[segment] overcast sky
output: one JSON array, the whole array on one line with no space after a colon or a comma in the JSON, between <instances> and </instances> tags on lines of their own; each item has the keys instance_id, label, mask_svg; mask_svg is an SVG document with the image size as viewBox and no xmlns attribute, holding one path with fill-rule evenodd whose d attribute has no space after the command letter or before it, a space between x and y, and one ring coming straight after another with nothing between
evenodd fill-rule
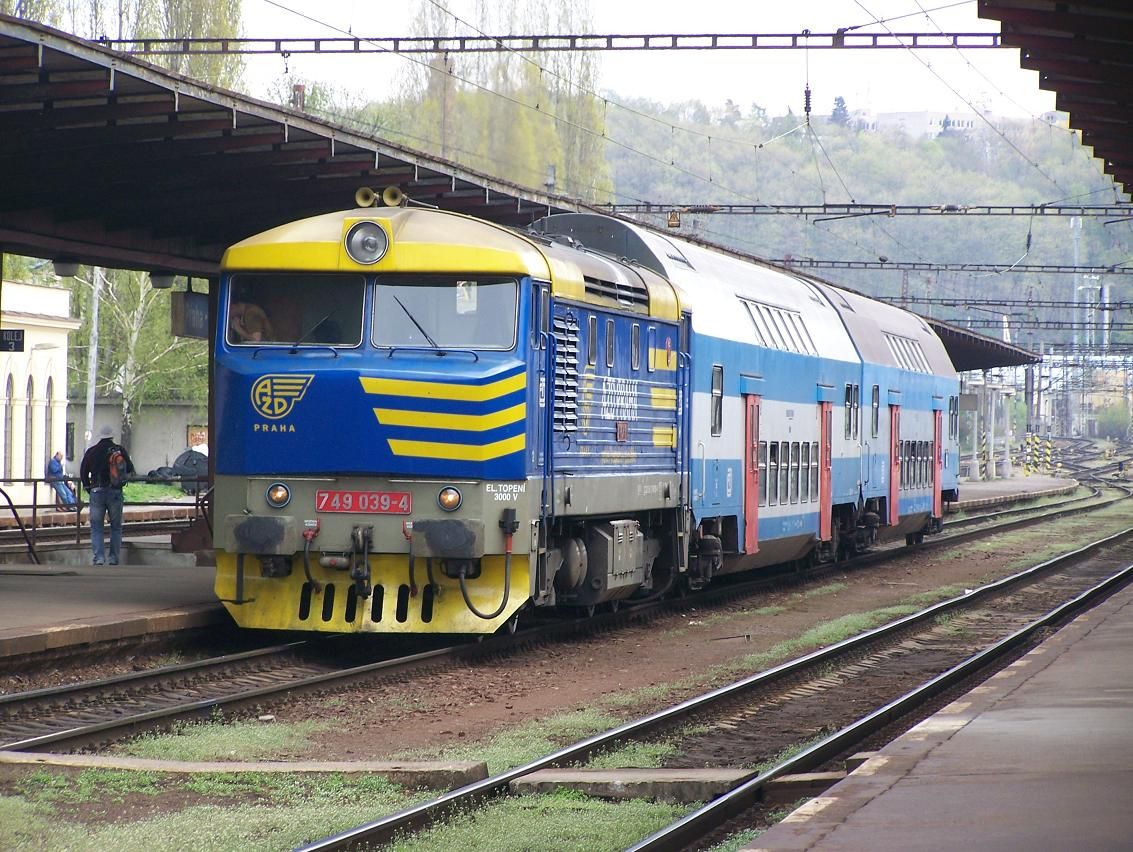
<instances>
[{"instance_id":1,"label":"overcast sky","mask_svg":"<svg viewBox=\"0 0 1133 852\"><path fill-rule=\"evenodd\" d=\"M829 114L836 96L843 96L849 108L885 112L918 110L965 111L970 103L1003 116L1022 118L1054 109L1054 94L1038 90L1037 74L1020 70L1018 51L1009 49L861 50L795 50L601 52L601 88L625 97L640 96L666 102L696 99L713 106L732 100L745 111L755 102L774 115L803 111L803 89L809 81L815 114ZM951 33L998 32L998 23L977 18L977 0L793 0L697 0L590 0L596 34L741 33L829 33L846 26L860 32ZM415 34L410 17L418 3L407 0L243 0L246 37L307 37L344 35L387 37ZM392 93L391 83L410 61L403 57L369 55L343 58L293 55L285 63L290 74L336 84L374 100ZM284 73L285 61L277 56L248 58L248 80L254 95L265 96L269 82ZM475 0L446 0L433 4L475 23ZM460 25L457 32L473 32Z\"/></svg>"}]
</instances>

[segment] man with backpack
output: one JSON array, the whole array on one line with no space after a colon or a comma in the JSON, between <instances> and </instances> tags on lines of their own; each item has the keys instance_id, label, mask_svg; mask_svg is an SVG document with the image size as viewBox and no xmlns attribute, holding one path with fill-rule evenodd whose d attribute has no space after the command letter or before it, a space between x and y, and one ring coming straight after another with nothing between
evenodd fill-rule
<instances>
[{"instance_id":1,"label":"man with backpack","mask_svg":"<svg viewBox=\"0 0 1133 852\"><path fill-rule=\"evenodd\" d=\"M104 520L108 515L110 524L109 565L119 565L122 533L123 494L122 489L128 479L135 471L127 451L113 440L113 430L107 425L99 430L99 441L87 450L81 462L80 479L89 494L91 537L94 565L104 565Z\"/></svg>"}]
</instances>

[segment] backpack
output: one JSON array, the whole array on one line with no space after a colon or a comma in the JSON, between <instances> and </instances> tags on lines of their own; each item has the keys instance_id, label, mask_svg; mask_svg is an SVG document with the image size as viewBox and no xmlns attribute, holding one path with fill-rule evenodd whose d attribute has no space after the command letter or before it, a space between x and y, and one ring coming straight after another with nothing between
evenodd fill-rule
<instances>
[{"instance_id":1,"label":"backpack","mask_svg":"<svg viewBox=\"0 0 1133 852\"><path fill-rule=\"evenodd\" d=\"M128 467L124 449L119 445L112 445L108 448L106 457L107 465L107 480L110 487L120 488L126 483L128 476Z\"/></svg>"}]
</instances>

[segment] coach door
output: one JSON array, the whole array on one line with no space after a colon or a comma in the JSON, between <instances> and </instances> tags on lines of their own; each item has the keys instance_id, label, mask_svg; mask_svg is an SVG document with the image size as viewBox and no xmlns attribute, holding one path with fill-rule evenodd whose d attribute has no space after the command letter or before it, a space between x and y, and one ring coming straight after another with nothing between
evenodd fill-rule
<instances>
[{"instance_id":1,"label":"coach door","mask_svg":"<svg viewBox=\"0 0 1133 852\"><path fill-rule=\"evenodd\" d=\"M758 552L758 532L759 480L759 432L760 396L748 394L744 396L746 413L744 480L744 552L749 554Z\"/></svg>"},{"instance_id":2,"label":"coach door","mask_svg":"<svg viewBox=\"0 0 1133 852\"><path fill-rule=\"evenodd\" d=\"M942 458L943 450L942 443L943 439L942 430L942 410L934 410L934 432L933 459L933 504L932 517L937 518L942 518Z\"/></svg>"},{"instance_id":3,"label":"coach door","mask_svg":"<svg viewBox=\"0 0 1133 852\"><path fill-rule=\"evenodd\" d=\"M890 404L890 411L889 483L888 512L888 525L895 526L899 520L899 491L901 482L900 423L900 406Z\"/></svg>"},{"instance_id":4,"label":"coach door","mask_svg":"<svg viewBox=\"0 0 1133 852\"><path fill-rule=\"evenodd\" d=\"M832 415L833 403L829 401L819 402L820 436L819 483L819 540L828 541L832 538Z\"/></svg>"}]
</instances>

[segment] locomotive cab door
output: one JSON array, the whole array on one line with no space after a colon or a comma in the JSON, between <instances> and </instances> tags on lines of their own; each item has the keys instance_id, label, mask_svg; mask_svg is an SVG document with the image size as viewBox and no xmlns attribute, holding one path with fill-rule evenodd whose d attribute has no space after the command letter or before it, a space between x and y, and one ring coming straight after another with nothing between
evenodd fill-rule
<instances>
[{"instance_id":1,"label":"locomotive cab door","mask_svg":"<svg viewBox=\"0 0 1133 852\"><path fill-rule=\"evenodd\" d=\"M750 554L758 552L758 534L759 478L759 419L761 398L757 395L747 394L745 398L746 417L744 467L744 552Z\"/></svg>"},{"instance_id":2,"label":"locomotive cab door","mask_svg":"<svg viewBox=\"0 0 1133 852\"><path fill-rule=\"evenodd\" d=\"M890 435L888 517L888 524L892 526L897 525L899 521L899 491L901 482L900 423L900 406L890 404Z\"/></svg>"},{"instance_id":3,"label":"locomotive cab door","mask_svg":"<svg viewBox=\"0 0 1133 852\"><path fill-rule=\"evenodd\" d=\"M833 402L822 400L819 404L820 437L819 450L819 540L830 541L833 533L832 526L832 416Z\"/></svg>"}]
</instances>

